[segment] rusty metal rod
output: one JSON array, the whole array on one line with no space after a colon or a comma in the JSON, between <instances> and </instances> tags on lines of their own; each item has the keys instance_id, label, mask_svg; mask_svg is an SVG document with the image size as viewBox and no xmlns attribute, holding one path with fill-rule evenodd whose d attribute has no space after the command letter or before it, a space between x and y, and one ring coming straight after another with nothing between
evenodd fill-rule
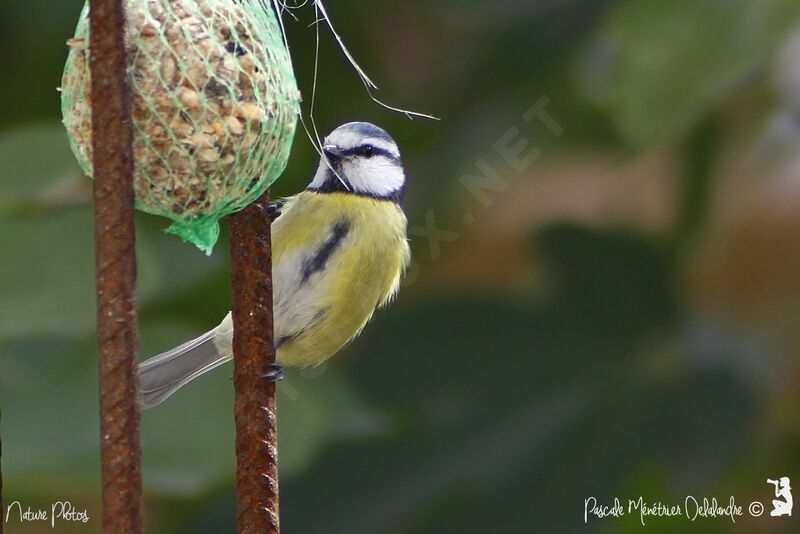
<instances>
[{"instance_id":1,"label":"rusty metal rod","mask_svg":"<svg viewBox=\"0 0 800 534\"><path fill-rule=\"evenodd\" d=\"M271 239L270 220L267 209L269 197L266 193L263 197L244 210L231 216L232 283L234 335L233 339L237 473L237 521L239 534L279 533L280 529L279 512L279 486L275 384L261 377L270 371L270 365L276 361L273 333Z\"/></svg>"},{"instance_id":2,"label":"rusty metal rod","mask_svg":"<svg viewBox=\"0 0 800 534\"><path fill-rule=\"evenodd\" d=\"M90 49L95 232L98 356L99 372L102 498L102 526L105 533L142 533L142 482L141 478L139 416L136 364L138 341L134 290L136 277L132 142L124 33L125 18L122 0L90 0Z\"/></svg>"}]
</instances>

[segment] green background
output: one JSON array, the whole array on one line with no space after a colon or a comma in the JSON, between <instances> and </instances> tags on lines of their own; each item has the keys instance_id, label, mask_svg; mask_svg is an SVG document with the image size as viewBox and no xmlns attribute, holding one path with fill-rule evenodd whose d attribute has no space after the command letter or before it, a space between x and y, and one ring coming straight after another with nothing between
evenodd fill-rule
<instances>
[{"instance_id":1,"label":"green background","mask_svg":"<svg viewBox=\"0 0 800 534\"><path fill-rule=\"evenodd\" d=\"M406 206L415 261L396 303L380 313L359 339L323 368L289 373L279 388L283 528L286 533L456 532L796 532L798 518L749 518L747 504L774 498L766 479L789 475L800 485L800 387L800 4L794 0L430 0L341 0L328 8L353 53L381 87L378 96L392 104L437 115L442 121L410 121L373 103L323 27L314 119L324 133L349 120L369 120L386 128L401 145L409 181ZM37 509L62 499L90 512L88 525L58 524L57 532L99 532L100 522L91 199L91 183L80 175L59 124L57 87L81 0L31 0L0 5L0 365L4 499ZM142 414L147 531L168 533L233 532L235 510L231 368L206 376L161 407ZM217 324L230 304L227 237L210 258L162 232L167 221L140 214L137 220L142 358L171 347ZM732 494L745 513L733 526L728 519L650 519L643 530L637 517L583 521L584 498L611 504L614 497L682 504L687 494L727 502ZM308 6L287 22L306 114L310 110L315 36ZM300 130L287 171L273 192L289 196L308 184L317 158ZM22 524L12 515L7 532L52 532L48 525ZM497 144L519 148L532 162L505 159ZM543 103L552 121L525 120L525 112ZM475 180L488 165L497 175L476 191Z\"/></svg>"}]
</instances>

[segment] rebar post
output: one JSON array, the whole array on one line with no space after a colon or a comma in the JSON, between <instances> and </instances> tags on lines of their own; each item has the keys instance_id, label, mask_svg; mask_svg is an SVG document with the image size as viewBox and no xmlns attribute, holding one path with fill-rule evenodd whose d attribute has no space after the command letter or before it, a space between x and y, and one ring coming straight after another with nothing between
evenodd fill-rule
<instances>
[{"instance_id":1,"label":"rebar post","mask_svg":"<svg viewBox=\"0 0 800 534\"><path fill-rule=\"evenodd\" d=\"M275 361L273 330L271 241L271 223L268 211L269 197L266 193L263 197L244 210L231 216L232 283L234 335L233 339L237 473L237 521L239 534L278 533L280 529L279 512L279 488L275 383L265 379Z\"/></svg>"},{"instance_id":2,"label":"rebar post","mask_svg":"<svg viewBox=\"0 0 800 534\"><path fill-rule=\"evenodd\" d=\"M124 33L125 17L122 0L90 0L90 49L95 232L98 355L99 372L102 498L102 526L105 533L142 533L142 482L141 478L138 391L136 365L138 339L134 292L136 275L132 142Z\"/></svg>"}]
</instances>

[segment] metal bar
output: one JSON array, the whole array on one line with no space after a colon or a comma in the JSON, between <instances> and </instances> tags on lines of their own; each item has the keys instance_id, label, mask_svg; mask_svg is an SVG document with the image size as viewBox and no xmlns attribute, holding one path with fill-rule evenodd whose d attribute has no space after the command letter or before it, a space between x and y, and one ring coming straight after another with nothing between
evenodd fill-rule
<instances>
[{"instance_id":1,"label":"metal bar","mask_svg":"<svg viewBox=\"0 0 800 534\"><path fill-rule=\"evenodd\" d=\"M280 529L279 510L279 486L275 384L263 378L275 361L273 329L271 246L271 223L267 208L269 197L267 194L244 210L231 216L233 312L234 331L233 344L235 368L234 372L237 471L237 514L238 532L242 534L278 533Z\"/></svg>"},{"instance_id":2,"label":"metal bar","mask_svg":"<svg viewBox=\"0 0 800 534\"><path fill-rule=\"evenodd\" d=\"M124 37L125 18L122 0L90 0L90 49L94 184L98 352L100 407L102 502L102 526L105 533L142 533L142 485L140 465L140 440L136 358L138 345L137 320L134 297L136 274L132 142Z\"/></svg>"}]
</instances>

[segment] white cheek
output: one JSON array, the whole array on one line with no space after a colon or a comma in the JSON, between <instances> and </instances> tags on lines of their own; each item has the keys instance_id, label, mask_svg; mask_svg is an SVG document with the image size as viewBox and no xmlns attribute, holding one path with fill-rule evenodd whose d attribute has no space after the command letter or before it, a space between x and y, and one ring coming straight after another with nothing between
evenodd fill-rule
<instances>
[{"instance_id":1,"label":"white cheek","mask_svg":"<svg viewBox=\"0 0 800 534\"><path fill-rule=\"evenodd\" d=\"M384 158L377 157L370 159L359 159L344 164L344 170L347 180L356 192L365 193L380 196L387 196L401 189L405 181L403 168Z\"/></svg>"}]
</instances>

